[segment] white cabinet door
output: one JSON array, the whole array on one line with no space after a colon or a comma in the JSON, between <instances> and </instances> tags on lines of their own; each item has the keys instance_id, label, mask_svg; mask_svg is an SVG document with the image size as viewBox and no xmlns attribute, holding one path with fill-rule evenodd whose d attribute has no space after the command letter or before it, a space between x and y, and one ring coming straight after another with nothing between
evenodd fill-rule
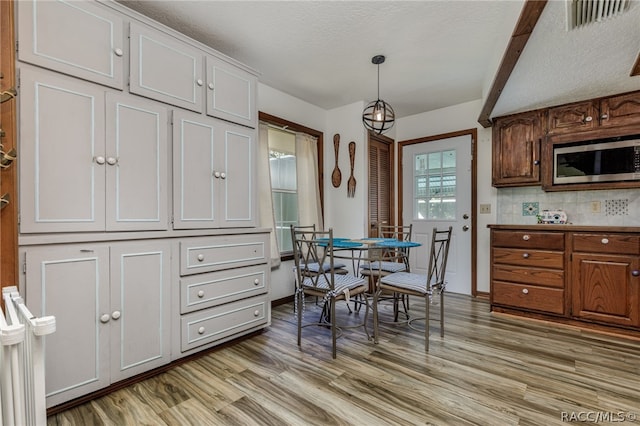
<instances>
[{"instance_id":1,"label":"white cabinet door","mask_svg":"<svg viewBox=\"0 0 640 426\"><path fill-rule=\"evenodd\" d=\"M219 59L208 56L206 60L207 72L207 114L251 127L256 127L257 120L256 105L256 92L257 80L256 76Z\"/></svg>"},{"instance_id":2,"label":"white cabinet door","mask_svg":"<svg viewBox=\"0 0 640 426\"><path fill-rule=\"evenodd\" d=\"M251 227L256 225L256 175L255 171L256 151L256 130L228 123L224 123L220 130L219 140L224 144L224 161L214 173L214 177L219 181L222 187L220 192L223 201L220 205L220 227ZM220 176L217 175L216 171L220 171Z\"/></svg>"},{"instance_id":3,"label":"white cabinet door","mask_svg":"<svg viewBox=\"0 0 640 426\"><path fill-rule=\"evenodd\" d=\"M168 175L167 110L157 103L134 97L108 93L106 101L106 175L106 230L166 230L168 226L168 205L167 190L169 183Z\"/></svg>"},{"instance_id":4,"label":"white cabinet door","mask_svg":"<svg viewBox=\"0 0 640 426\"><path fill-rule=\"evenodd\" d=\"M203 52L171 36L137 23L132 22L130 26L130 92L198 112L202 112L202 93L204 89Z\"/></svg>"},{"instance_id":5,"label":"white cabinet door","mask_svg":"<svg viewBox=\"0 0 640 426\"><path fill-rule=\"evenodd\" d=\"M170 361L170 249L168 241L146 241L116 244L111 247L111 347L111 381L115 382L165 364Z\"/></svg>"},{"instance_id":6,"label":"white cabinet door","mask_svg":"<svg viewBox=\"0 0 640 426\"><path fill-rule=\"evenodd\" d=\"M182 111L173 111L173 133L174 229L185 229L210 228L216 227L218 222L217 209L220 199L218 182L213 176L215 164L220 164L222 155L222 144L215 140L218 136L216 128L221 125L218 121L198 114Z\"/></svg>"},{"instance_id":7,"label":"white cabinet door","mask_svg":"<svg viewBox=\"0 0 640 426\"><path fill-rule=\"evenodd\" d=\"M94 231L104 230L105 201L104 197L105 177L105 157L104 100L103 89L98 86L39 69L23 66L20 70L21 85L20 96L20 207L20 229L21 233L48 232Z\"/></svg>"},{"instance_id":8,"label":"white cabinet door","mask_svg":"<svg viewBox=\"0 0 640 426\"><path fill-rule=\"evenodd\" d=\"M123 89L123 76L124 44L123 21L119 16L93 1L66 1L62 0L48 1L25 0L17 2L18 10L18 33L19 45L18 56L19 60L48 68L119 89Z\"/></svg>"},{"instance_id":9,"label":"white cabinet door","mask_svg":"<svg viewBox=\"0 0 640 426\"><path fill-rule=\"evenodd\" d=\"M50 407L108 386L110 382L108 361L110 340L109 319L109 247L87 244L61 247L49 246L29 248L26 252L26 303L35 316L54 315L56 320L56 332L46 337L45 360L47 407ZM105 323L101 322L102 315L107 315Z\"/></svg>"}]
</instances>

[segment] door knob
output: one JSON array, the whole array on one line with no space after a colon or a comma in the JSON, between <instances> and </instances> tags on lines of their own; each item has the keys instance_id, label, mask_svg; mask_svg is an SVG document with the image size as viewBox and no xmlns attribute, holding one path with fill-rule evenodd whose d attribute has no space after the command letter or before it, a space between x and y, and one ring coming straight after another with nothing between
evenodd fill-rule
<instances>
[{"instance_id":1,"label":"door knob","mask_svg":"<svg viewBox=\"0 0 640 426\"><path fill-rule=\"evenodd\" d=\"M462 228L462 230L466 232L467 231L469 230L469 226L468 225L464 225Z\"/></svg>"},{"instance_id":2,"label":"door knob","mask_svg":"<svg viewBox=\"0 0 640 426\"><path fill-rule=\"evenodd\" d=\"M465 213L464 215L463 213L463 219L469 219L469 215Z\"/></svg>"}]
</instances>

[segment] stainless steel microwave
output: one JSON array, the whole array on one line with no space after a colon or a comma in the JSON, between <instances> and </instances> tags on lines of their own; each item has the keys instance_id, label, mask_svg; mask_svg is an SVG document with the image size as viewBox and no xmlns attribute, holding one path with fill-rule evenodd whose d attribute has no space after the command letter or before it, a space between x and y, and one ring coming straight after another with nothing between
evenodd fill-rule
<instances>
[{"instance_id":1,"label":"stainless steel microwave","mask_svg":"<svg viewBox=\"0 0 640 426\"><path fill-rule=\"evenodd\" d=\"M564 184L594 182L633 181L640 180L640 135L622 137L585 142L557 145L553 146L553 184Z\"/></svg>"}]
</instances>

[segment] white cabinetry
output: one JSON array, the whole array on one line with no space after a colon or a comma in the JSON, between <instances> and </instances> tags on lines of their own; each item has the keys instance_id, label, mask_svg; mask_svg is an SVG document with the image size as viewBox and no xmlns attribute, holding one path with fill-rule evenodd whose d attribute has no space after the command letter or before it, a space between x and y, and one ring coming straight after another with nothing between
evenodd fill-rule
<instances>
[{"instance_id":1,"label":"white cabinetry","mask_svg":"<svg viewBox=\"0 0 640 426\"><path fill-rule=\"evenodd\" d=\"M48 68L119 89L123 89L123 65L125 53L123 21L119 15L93 2L65 1L48 1L25 0L17 2L18 10L18 37L19 43L18 56L19 60Z\"/></svg>"},{"instance_id":2,"label":"white cabinetry","mask_svg":"<svg viewBox=\"0 0 640 426\"><path fill-rule=\"evenodd\" d=\"M180 313L179 323L175 323L174 356L179 357L194 349L213 345L264 327L270 324L269 277L269 233L258 233L257 234L198 237L181 240L175 250L180 252L180 263L179 296L174 298L174 304L180 303L177 309Z\"/></svg>"},{"instance_id":3,"label":"white cabinetry","mask_svg":"<svg viewBox=\"0 0 640 426\"><path fill-rule=\"evenodd\" d=\"M202 112L202 94L204 89L203 60L204 55L202 51L169 35L137 23L132 22L130 26L130 50L131 54L130 69L130 92L198 112Z\"/></svg>"},{"instance_id":4,"label":"white cabinetry","mask_svg":"<svg viewBox=\"0 0 640 426\"><path fill-rule=\"evenodd\" d=\"M43 70L21 67L21 169L21 233L123 230L162 230L168 228L167 199L168 175L167 112L162 105L141 99L112 93L106 93L98 86Z\"/></svg>"},{"instance_id":5,"label":"white cabinetry","mask_svg":"<svg viewBox=\"0 0 640 426\"><path fill-rule=\"evenodd\" d=\"M56 317L57 332L47 337L45 353L47 406L53 406L107 386L115 382L170 362L169 324L170 320L170 247L167 241L145 241L147 242L97 243L28 247L25 251L26 273L26 297L34 315L52 315Z\"/></svg>"},{"instance_id":6,"label":"white cabinetry","mask_svg":"<svg viewBox=\"0 0 640 426\"><path fill-rule=\"evenodd\" d=\"M255 185L255 155L256 149L255 130L198 114L175 110L173 114L173 162L174 184L174 229L233 227L251 227L256 225Z\"/></svg>"},{"instance_id":7,"label":"white cabinetry","mask_svg":"<svg viewBox=\"0 0 640 426\"><path fill-rule=\"evenodd\" d=\"M216 117L251 127L256 127L257 119L255 98L256 94L257 78L252 74L217 58L207 56L206 60L207 76L207 114Z\"/></svg>"}]
</instances>

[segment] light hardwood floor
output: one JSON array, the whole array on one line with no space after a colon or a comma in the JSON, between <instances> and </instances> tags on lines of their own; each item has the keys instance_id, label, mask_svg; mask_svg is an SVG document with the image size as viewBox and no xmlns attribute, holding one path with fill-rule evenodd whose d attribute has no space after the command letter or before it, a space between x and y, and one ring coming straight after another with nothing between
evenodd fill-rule
<instances>
[{"instance_id":1,"label":"light hardwood floor","mask_svg":"<svg viewBox=\"0 0 640 426\"><path fill-rule=\"evenodd\" d=\"M318 327L304 328L301 350L296 346L296 327L291 303L274 308L272 325L261 334L215 351L154 377L85 404L49 417L48 425L417 425L542 425L567 424L571 419L607 425L601 416L614 420L627 415L624 424L639 423L640 411L640 342L571 327L489 313L488 302L459 295L446 295L445 337L440 339L437 322L433 320L430 353L424 353L422 334L402 326L383 325L379 344L368 341L362 329L346 329L338 341L338 359L332 360L328 330ZM304 318L314 318L319 310L313 303L307 303ZM343 321L357 321L357 314L343 315ZM421 313L420 303L412 300L412 308ZM343 303L339 312L347 312Z\"/></svg>"}]
</instances>

